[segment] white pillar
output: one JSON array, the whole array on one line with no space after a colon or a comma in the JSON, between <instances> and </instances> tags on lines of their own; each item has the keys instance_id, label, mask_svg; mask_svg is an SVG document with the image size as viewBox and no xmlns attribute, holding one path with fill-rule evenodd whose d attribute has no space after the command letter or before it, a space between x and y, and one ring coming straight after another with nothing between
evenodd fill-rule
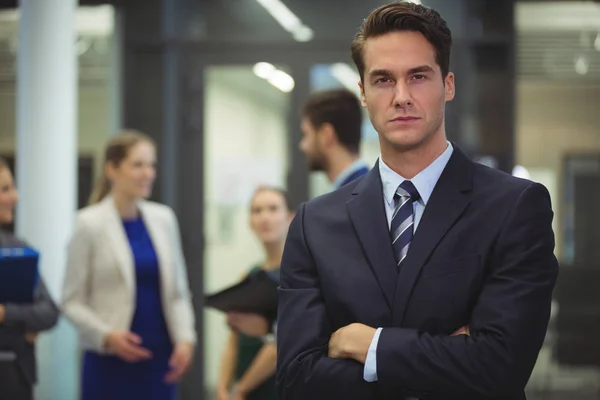
<instances>
[{"instance_id":1,"label":"white pillar","mask_svg":"<svg viewBox=\"0 0 600 400\"><path fill-rule=\"evenodd\" d=\"M20 190L20 201L17 214L17 233L41 251L41 272L54 299L59 302L66 257L66 246L70 236L76 207L77 113L77 64L75 46L76 35L75 24L76 0L21 0L18 48L17 99L17 183ZM36 392L36 400L75 400L78 380L77 345L73 328L62 318L59 324L52 332L40 336L37 347L39 382Z\"/></svg>"}]
</instances>

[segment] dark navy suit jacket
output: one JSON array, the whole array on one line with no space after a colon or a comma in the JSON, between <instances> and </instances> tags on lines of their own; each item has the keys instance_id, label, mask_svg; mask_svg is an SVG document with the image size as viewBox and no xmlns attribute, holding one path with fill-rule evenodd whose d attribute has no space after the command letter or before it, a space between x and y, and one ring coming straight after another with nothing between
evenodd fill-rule
<instances>
[{"instance_id":1,"label":"dark navy suit jacket","mask_svg":"<svg viewBox=\"0 0 600 400\"><path fill-rule=\"evenodd\" d=\"M302 205L291 225L282 261L279 298L277 379L280 396L284 400L327 399L362 400L415 398L426 399L525 399L524 390L544 339L550 314L551 299L558 272L558 264L553 253L554 237L551 225L553 215L548 192L542 185L517 178L472 162L456 147L431 196L400 272L396 267L385 213L381 181L378 168L349 185ZM378 382L368 383L363 378L363 365L353 360L327 358L328 340L337 329L356 322L383 329L377 348ZM449 336L463 325L470 325L471 336Z\"/></svg>"}]
</instances>

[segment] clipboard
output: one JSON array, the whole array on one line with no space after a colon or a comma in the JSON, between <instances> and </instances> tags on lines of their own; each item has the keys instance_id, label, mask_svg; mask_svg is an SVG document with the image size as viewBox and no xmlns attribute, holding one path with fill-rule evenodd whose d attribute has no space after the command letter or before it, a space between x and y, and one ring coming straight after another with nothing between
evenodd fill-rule
<instances>
[{"instance_id":1,"label":"clipboard","mask_svg":"<svg viewBox=\"0 0 600 400\"><path fill-rule=\"evenodd\" d=\"M38 269L39 259L39 252L31 248L16 248L4 247L0 249L0 304L13 303L32 303L34 299L34 293L39 281L39 273Z\"/></svg>"},{"instance_id":2,"label":"clipboard","mask_svg":"<svg viewBox=\"0 0 600 400\"><path fill-rule=\"evenodd\" d=\"M278 298L277 289L279 284L273 275L265 271L261 270L249 276L241 282L216 293L205 296L205 306L211 308L224 312L238 312L259 314L270 320L275 318L277 313Z\"/></svg>"}]
</instances>

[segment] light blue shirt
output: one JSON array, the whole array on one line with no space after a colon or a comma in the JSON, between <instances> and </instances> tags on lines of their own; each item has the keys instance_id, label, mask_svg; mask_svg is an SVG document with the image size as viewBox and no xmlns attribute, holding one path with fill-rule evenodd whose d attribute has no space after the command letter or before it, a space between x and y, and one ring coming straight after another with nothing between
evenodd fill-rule
<instances>
[{"instance_id":1,"label":"light blue shirt","mask_svg":"<svg viewBox=\"0 0 600 400\"><path fill-rule=\"evenodd\" d=\"M434 161L422 171L410 180L416 188L420 196L418 201L413 203L414 233L417 228L426 206L435 186L447 164L454 150L449 141L446 150ZM390 168L379 158L379 170L383 188L383 194L388 225L390 227L393 213L395 208L394 195L399 185L406 180ZM363 377L368 382L374 382L378 380L376 359L378 342L381 334L382 328L378 328L369 347L365 364Z\"/></svg>"},{"instance_id":2,"label":"light blue shirt","mask_svg":"<svg viewBox=\"0 0 600 400\"><path fill-rule=\"evenodd\" d=\"M350 176L361 169L367 168L368 170L368 166L363 160L357 160L344 170L334 181L332 186L334 190L339 189L345 181Z\"/></svg>"}]
</instances>

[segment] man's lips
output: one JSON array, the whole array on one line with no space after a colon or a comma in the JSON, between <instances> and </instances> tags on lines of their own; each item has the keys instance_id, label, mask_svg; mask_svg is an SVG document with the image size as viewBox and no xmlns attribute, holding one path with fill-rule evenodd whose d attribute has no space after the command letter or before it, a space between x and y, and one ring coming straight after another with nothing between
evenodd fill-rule
<instances>
[{"instance_id":1,"label":"man's lips","mask_svg":"<svg viewBox=\"0 0 600 400\"><path fill-rule=\"evenodd\" d=\"M420 118L414 117L398 117L393 119L389 122L412 122L417 120Z\"/></svg>"}]
</instances>

